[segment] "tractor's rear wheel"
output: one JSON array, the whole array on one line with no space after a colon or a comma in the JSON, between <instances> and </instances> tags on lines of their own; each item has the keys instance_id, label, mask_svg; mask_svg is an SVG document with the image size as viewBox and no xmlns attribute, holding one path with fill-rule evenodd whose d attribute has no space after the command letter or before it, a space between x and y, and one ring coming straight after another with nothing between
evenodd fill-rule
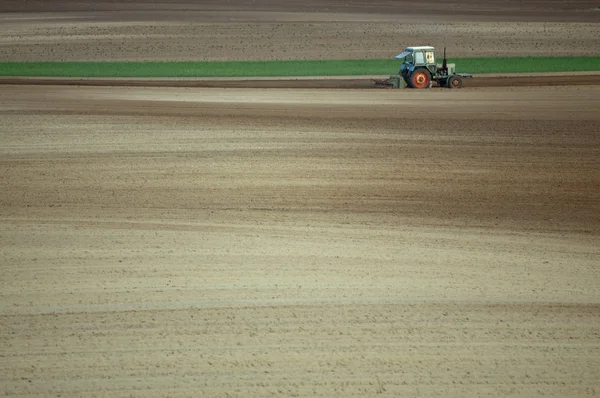
<instances>
[{"instance_id":1,"label":"tractor's rear wheel","mask_svg":"<svg viewBox=\"0 0 600 398\"><path fill-rule=\"evenodd\" d=\"M447 82L447 87L450 88L461 88L463 85L462 78L459 76L450 76Z\"/></svg>"},{"instance_id":2,"label":"tractor's rear wheel","mask_svg":"<svg viewBox=\"0 0 600 398\"><path fill-rule=\"evenodd\" d=\"M426 69L422 68L419 68L414 70L409 79L409 83L412 88L418 88L420 89L429 87L431 82L431 76L430 72Z\"/></svg>"}]
</instances>

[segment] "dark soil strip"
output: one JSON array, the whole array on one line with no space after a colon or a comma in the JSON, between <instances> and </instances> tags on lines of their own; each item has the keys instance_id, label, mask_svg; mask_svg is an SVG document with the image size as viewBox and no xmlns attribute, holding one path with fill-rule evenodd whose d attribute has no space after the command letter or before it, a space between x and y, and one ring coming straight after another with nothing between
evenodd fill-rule
<instances>
[{"instance_id":1,"label":"dark soil strip","mask_svg":"<svg viewBox=\"0 0 600 398\"><path fill-rule=\"evenodd\" d=\"M283 79L261 80L182 80L156 79L90 79L40 78L0 77L0 84L35 85L103 86L154 87L194 87L217 88L301 88L360 89L376 88L377 86L373 80L364 78L334 79ZM596 75L525 76L507 77L476 77L469 79L464 79L464 87L504 87L580 85L600 85L600 73Z\"/></svg>"}]
</instances>

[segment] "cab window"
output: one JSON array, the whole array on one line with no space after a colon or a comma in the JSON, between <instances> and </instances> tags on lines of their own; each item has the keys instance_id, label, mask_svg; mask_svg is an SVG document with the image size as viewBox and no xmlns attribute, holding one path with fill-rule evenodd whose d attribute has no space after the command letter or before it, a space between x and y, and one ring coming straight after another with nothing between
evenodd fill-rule
<instances>
[{"instance_id":1,"label":"cab window","mask_svg":"<svg viewBox=\"0 0 600 398\"><path fill-rule=\"evenodd\" d=\"M432 51L427 51L426 53L425 51L425 55L426 61L429 65L430 64L434 63L434 52Z\"/></svg>"},{"instance_id":2,"label":"cab window","mask_svg":"<svg viewBox=\"0 0 600 398\"><path fill-rule=\"evenodd\" d=\"M415 64L424 64L425 62L424 56L423 52L416 52L415 55Z\"/></svg>"}]
</instances>

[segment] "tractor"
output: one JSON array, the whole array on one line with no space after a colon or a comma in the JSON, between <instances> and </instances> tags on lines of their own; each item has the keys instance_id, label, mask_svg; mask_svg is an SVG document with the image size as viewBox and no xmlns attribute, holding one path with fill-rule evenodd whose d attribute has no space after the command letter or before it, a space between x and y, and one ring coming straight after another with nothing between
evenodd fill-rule
<instances>
[{"instance_id":1,"label":"tractor","mask_svg":"<svg viewBox=\"0 0 600 398\"><path fill-rule=\"evenodd\" d=\"M408 47L394 58L403 60L398 75L392 76L387 80L375 82L379 85L393 86L395 88L409 87L422 89L431 87L434 81L441 87L456 88L462 88L464 78L471 78L472 74L456 73L455 64L447 64L446 51L444 47L444 55L442 64L437 64L436 59L435 48L430 46L414 46Z\"/></svg>"}]
</instances>

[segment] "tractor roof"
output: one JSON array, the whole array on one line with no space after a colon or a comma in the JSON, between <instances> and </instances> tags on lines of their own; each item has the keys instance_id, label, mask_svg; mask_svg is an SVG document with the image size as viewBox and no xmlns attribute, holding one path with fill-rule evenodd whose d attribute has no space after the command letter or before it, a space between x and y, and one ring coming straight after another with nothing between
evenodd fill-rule
<instances>
[{"instance_id":1,"label":"tractor roof","mask_svg":"<svg viewBox=\"0 0 600 398\"><path fill-rule=\"evenodd\" d=\"M404 58L412 52L416 50L430 50L435 51L434 47L430 46L410 46L412 47L408 47L401 53L399 54L394 57L399 59Z\"/></svg>"},{"instance_id":2,"label":"tractor roof","mask_svg":"<svg viewBox=\"0 0 600 398\"><path fill-rule=\"evenodd\" d=\"M411 51L416 50L434 50L434 47L430 46L410 46L412 47L408 47L405 49Z\"/></svg>"}]
</instances>

